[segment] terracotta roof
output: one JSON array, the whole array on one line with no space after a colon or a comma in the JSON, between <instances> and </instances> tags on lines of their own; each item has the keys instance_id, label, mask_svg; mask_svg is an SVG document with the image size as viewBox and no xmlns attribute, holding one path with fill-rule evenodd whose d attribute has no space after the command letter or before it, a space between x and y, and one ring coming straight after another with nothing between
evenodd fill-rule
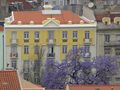
<instances>
[{"instance_id":1,"label":"terracotta roof","mask_svg":"<svg viewBox=\"0 0 120 90\"><path fill-rule=\"evenodd\" d=\"M0 31L4 31L4 27L2 26L0 26Z\"/></svg>"},{"instance_id":2,"label":"terracotta roof","mask_svg":"<svg viewBox=\"0 0 120 90\"><path fill-rule=\"evenodd\" d=\"M69 85L68 88L65 89L67 90L120 90L120 85ZM112 88L113 88L114 89L112 89Z\"/></svg>"},{"instance_id":3,"label":"terracotta roof","mask_svg":"<svg viewBox=\"0 0 120 90\"><path fill-rule=\"evenodd\" d=\"M42 14L42 11L23 11L17 12L17 11L12 13L14 13L14 22L13 20L12 24L17 24L18 21L21 21L23 25L24 24L28 24L31 22L29 21L34 21L35 24L43 24L41 23L45 20L47 20L47 18L55 18L55 19L60 21L61 24L68 24L68 21L72 21L73 24L79 24L82 19L81 20L80 16L77 15L70 11L61 11L61 14L48 14L50 15L46 14ZM83 20L86 24L88 22L86 22Z\"/></svg>"},{"instance_id":4,"label":"terracotta roof","mask_svg":"<svg viewBox=\"0 0 120 90\"><path fill-rule=\"evenodd\" d=\"M42 86L38 85L36 85L28 81L21 79L22 86L23 90L45 90Z\"/></svg>"},{"instance_id":5,"label":"terracotta roof","mask_svg":"<svg viewBox=\"0 0 120 90\"><path fill-rule=\"evenodd\" d=\"M20 90L20 86L19 81L17 74L17 72L15 71L0 71L0 90Z\"/></svg>"}]
</instances>

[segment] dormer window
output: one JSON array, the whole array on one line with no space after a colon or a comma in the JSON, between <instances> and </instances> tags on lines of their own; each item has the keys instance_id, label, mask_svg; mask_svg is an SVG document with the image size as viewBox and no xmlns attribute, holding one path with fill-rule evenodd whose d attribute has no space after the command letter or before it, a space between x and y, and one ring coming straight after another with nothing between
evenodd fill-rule
<instances>
[{"instance_id":1,"label":"dormer window","mask_svg":"<svg viewBox=\"0 0 120 90\"><path fill-rule=\"evenodd\" d=\"M120 21L118 21L115 23L119 25L120 23Z\"/></svg>"},{"instance_id":2,"label":"dormer window","mask_svg":"<svg viewBox=\"0 0 120 90\"><path fill-rule=\"evenodd\" d=\"M106 25L108 25L108 22L106 21L103 23Z\"/></svg>"},{"instance_id":3,"label":"dormer window","mask_svg":"<svg viewBox=\"0 0 120 90\"><path fill-rule=\"evenodd\" d=\"M102 21L105 25L109 25L111 23L111 19L108 17L104 17L103 19L102 17Z\"/></svg>"},{"instance_id":4,"label":"dormer window","mask_svg":"<svg viewBox=\"0 0 120 90\"><path fill-rule=\"evenodd\" d=\"M120 24L120 17L115 17L114 20L115 25L116 24Z\"/></svg>"}]
</instances>

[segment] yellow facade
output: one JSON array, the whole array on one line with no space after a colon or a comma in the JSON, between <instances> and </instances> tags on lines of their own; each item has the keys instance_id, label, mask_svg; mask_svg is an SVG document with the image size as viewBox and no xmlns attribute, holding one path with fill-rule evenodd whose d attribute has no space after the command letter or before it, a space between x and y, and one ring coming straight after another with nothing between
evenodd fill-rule
<instances>
[{"instance_id":1,"label":"yellow facade","mask_svg":"<svg viewBox=\"0 0 120 90\"><path fill-rule=\"evenodd\" d=\"M12 36L12 32L14 32L14 30L17 34L17 45L21 47L22 48L21 51L21 59L23 60L27 60L29 58L31 60L36 60L37 58L37 57L34 53L34 47L36 44L40 46L41 47L43 45L48 45L48 33L49 29L23 29L8 29L6 32L6 37L7 35L6 41L6 45L9 46L11 45ZM79 48L80 46L84 45L85 32L88 31L89 31L90 35L90 45L95 45L95 38L96 30L90 30L92 29L88 30L89 29L85 30L84 28L84 31L81 27L81 29L72 29L74 30L70 29L52 29L54 32L54 38L55 42L54 43L55 45L59 45L60 47L60 60L63 60L65 58L65 54L62 53L62 45L67 45L68 49L66 50L68 51L72 49L72 45L78 45ZM24 32L27 32L25 31L29 32L29 42L25 43L24 40ZM35 31L39 32L39 42L34 42L35 38L34 40L34 32L37 32ZM63 31L67 31L67 42L63 42L62 33ZM73 31L77 31L78 35L77 42L73 42ZM24 45L27 45L25 44L29 45L29 52L31 53L27 54L24 54Z\"/></svg>"}]
</instances>

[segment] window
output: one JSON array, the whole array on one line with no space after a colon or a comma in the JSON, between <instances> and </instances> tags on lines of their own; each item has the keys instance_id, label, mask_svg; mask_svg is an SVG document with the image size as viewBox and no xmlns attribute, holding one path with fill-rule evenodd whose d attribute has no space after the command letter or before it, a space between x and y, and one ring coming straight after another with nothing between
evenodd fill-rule
<instances>
[{"instance_id":1,"label":"window","mask_svg":"<svg viewBox=\"0 0 120 90\"><path fill-rule=\"evenodd\" d=\"M35 32L34 34L34 38L37 39L39 39L39 32Z\"/></svg>"},{"instance_id":2,"label":"window","mask_svg":"<svg viewBox=\"0 0 120 90\"><path fill-rule=\"evenodd\" d=\"M17 53L17 46L16 45L12 45L11 48L11 53Z\"/></svg>"},{"instance_id":3,"label":"window","mask_svg":"<svg viewBox=\"0 0 120 90\"><path fill-rule=\"evenodd\" d=\"M24 32L24 39L29 39L29 32Z\"/></svg>"},{"instance_id":4,"label":"window","mask_svg":"<svg viewBox=\"0 0 120 90\"><path fill-rule=\"evenodd\" d=\"M63 53L67 53L67 45L63 45L62 50Z\"/></svg>"},{"instance_id":5,"label":"window","mask_svg":"<svg viewBox=\"0 0 120 90\"><path fill-rule=\"evenodd\" d=\"M49 45L48 48L48 50L49 54L53 54L54 52L54 46L53 45Z\"/></svg>"},{"instance_id":6,"label":"window","mask_svg":"<svg viewBox=\"0 0 120 90\"><path fill-rule=\"evenodd\" d=\"M70 4L70 0L67 0L67 4L68 6ZM66 0L65 0L65 1L66 1Z\"/></svg>"},{"instance_id":7,"label":"window","mask_svg":"<svg viewBox=\"0 0 120 90\"><path fill-rule=\"evenodd\" d=\"M89 39L90 35L89 31L86 31L85 34L85 39Z\"/></svg>"},{"instance_id":8,"label":"window","mask_svg":"<svg viewBox=\"0 0 120 90\"><path fill-rule=\"evenodd\" d=\"M34 81L37 85L38 83L39 85L40 81L39 75L40 77L39 73L34 73Z\"/></svg>"},{"instance_id":9,"label":"window","mask_svg":"<svg viewBox=\"0 0 120 90\"><path fill-rule=\"evenodd\" d=\"M109 42L110 40L110 35L108 34L106 35L105 36L105 42Z\"/></svg>"},{"instance_id":10,"label":"window","mask_svg":"<svg viewBox=\"0 0 120 90\"><path fill-rule=\"evenodd\" d=\"M108 25L108 21L103 22L106 24L104 25Z\"/></svg>"},{"instance_id":11,"label":"window","mask_svg":"<svg viewBox=\"0 0 120 90\"><path fill-rule=\"evenodd\" d=\"M53 1L53 5L56 5L56 1Z\"/></svg>"},{"instance_id":12,"label":"window","mask_svg":"<svg viewBox=\"0 0 120 90\"><path fill-rule=\"evenodd\" d=\"M77 45L73 45L73 50L77 50Z\"/></svg>"},{"instance_id":13,"label":"window","mask_svg":"<svg viewBox=\"0 0 120 90\"><path fill-rule=\"evenodd\" d=\"M39 46L36 45L34 48L34 52L35 54L39 54Z\"/></svg>"},{"instance_id":14,"label":"window","mask_svg":"<svg viewBox=\"0 0 120 90\"><path fill-rule=\"evenodd\" d=\"M54 31L48 31L48 37L50 41L52 39L53 41L54 37Z\"/></svg>"},{"instance_id":15,"label":"window","mask_svg":"<svg viewBox=\"0 0 120 90\"><path fill-rule=\"evenodd\" d=\"M24 54L29 54L29 47L30 46L26 45L24 47Z\"/></svg>"},{"instance_id":16,"label":"window","mask_svg":"<svg viewBox=\"0 0 120 90\"><path fill-rule=\"evenodd\" d=\"M63 0L60 0L60 6L63 6L64 2Z\"/></svg>"},{"instance_id":17,"label":"window","mask_svg":"<svg viewBox=\"0 0 120 90\"><path fill-rule=\"evenodd\" d=\"M117 82L120 82L120 77L117 77L115 78Z\"/></svg>"},{"instance_id":18,"label":"window","mask_svg":"<svg viewBox=\"0 0 120 90\"><path fill-rule=\"evenodd\" d=\"M111 47L104 47L104 54L110 54L111 52Z\"/></svg>"},{"instance_id":19,"label":"window","mask_svg":"<svg viewBox=\"0 0 120 90\"><path fill-rule=\"evenodd\" d=\"M116 56L120 56L120 47L116 47L118 48L115 48L115 52Z\"/></svg>"},{"instance_id":20,"label":"window","mask_svg":"<svg viewBox=\"0 0 120 90\"><path fill-rule=\"evenodd\" d=\"M17 69L17 61L15 60L11 60L11 67L13 67L13 69Z\"/></svg>"},{"instance_id":21,"label":"window","mask_svg":"<svg viewBox=\"0 0 120 90\"><path fill-rule=\"evenodd\" d=\"M12 40L16 40L16 37L17 33L16 32L12 32Z\"/></svg>"},{"instance_id":22,"label":"window","mask_svg":"<svg viewBox=\"0 0 120 90\"><path fill-rule=\"evenodd\" d=\"M77 31L73 31L73 38L77 38L77 33L78 35Z\"/></svg>"},{"instance_id":23,"label":"window","mask_svg":"<svg viewBox=\"0 0 120 90\"><path fill-rule=\"evenodd\" d=\"M25 60L23 66L23 71L24 73L28 73L29 71L29 60Z\"/></svg>"},{"instance_id":24,"label":"window","mask_svg":"<svg viewBox=\"0 0 120 90\"><path fill-rule=\"evenodd\" d=\"M62 34L62 38L67 38L67 31L63 31Z\"/></svg>"},{"instance_id":25,"label":"window","mask_svg":"<svg viewBox=\"0 0 120 90\"><path fill-rule=\"evenodd\" d=\"M120 43L120 34L117 34L116 37L117 41L119 41Z\"/></svg>"},{"instance_id":26,"label":"window","mask_svg":"<svg viewBox=\"0 0 120 90\"><path fill-rule=\"evenodd\" d=\"M85 45L85 50L86 54L88 52L90 52L90 46L89 45Z\"/></svg>"},{"instance_id":27,"label":"window","mask_svg":"<svg viewBox=\"0 0 120 90\"><path fill-rule=\"evenodd\" d=\"M120 21L118 21L115 23L119 25L120 23Z\"/></svg>"}]
</instances>

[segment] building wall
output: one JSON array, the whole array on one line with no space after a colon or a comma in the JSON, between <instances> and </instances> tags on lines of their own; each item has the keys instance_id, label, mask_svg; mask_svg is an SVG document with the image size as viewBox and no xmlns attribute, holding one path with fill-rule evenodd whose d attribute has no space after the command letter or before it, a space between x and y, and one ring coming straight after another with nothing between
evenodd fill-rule
<instances>
[{"instance_id":1,"label":"building wall","mask_svg":"<svg viewBox=\"0 0 120 90\"><path fill-rule=\"evenodd\" d=\"M0 70L4 69L3 68L3 32L0 31Z\"/></svg>"},{"instance_id":2,"label":"building wall","mask_svg":"<svg viewBox=\"0 0 120 90\"><path fill-rule=\"evenodd\" d=\"M36 60L37 58L37 57L34 53L34 47L36 44L40 46L41 47L46 46L47 48L48 42L48 31L53 30L54 32L54 37L55 41L54 43L56 48L55 49L56 54L59 49L60 51L60 57L57 53L58 58L57 56L57 59L62 60L65 58L65 54L62 53L62 45L67 45L68 47L68 51L72 49L72 45L78 45L78 47L80 47L84 45L85 31L89 31L90 32L90 36L91 42L90 40L91 45L90 43L91 46L91 51L95 54L93 54L95 57L96 50L92 50L92 48L95 48L96 46L96 38L94 37L96 37L95 33L96 35L96 30L93 28L90 29L86 28L83 28L79 29L8 29L6 33L7 38L6 39L6 46L11 47L11 35L13 34L10 34L14 31L18 32L17 33L17 42L16 42L19 47L21 47L21 59L23 60L27 60L29 56L30 61L31 60ZM37 30L40 34L39 42L37 43L34 42L34 32L36 32ZM24 43L24 33L25 31L29 32L29 41L28 43ZM62 33L63 31L67 31L68 35L67 40L67 42L63 42ZM77 42L73 42L73 31L77 31L78 33L78 40ZM30 51L30 53L28 55L24 54L24 45L29 45Z\"/></svg>"}]
</instances>

